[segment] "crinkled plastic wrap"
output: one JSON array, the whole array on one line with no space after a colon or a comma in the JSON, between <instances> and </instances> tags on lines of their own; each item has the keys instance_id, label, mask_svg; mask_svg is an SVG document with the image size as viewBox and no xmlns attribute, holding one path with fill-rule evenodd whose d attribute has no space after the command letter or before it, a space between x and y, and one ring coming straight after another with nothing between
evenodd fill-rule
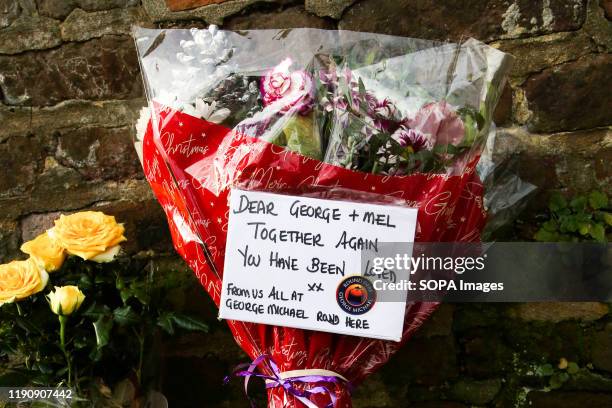
<instances>
[{"instance_id":1,"label":"crinkled plastic wrap","mask_svg":"<svg viewBox=\"0 0 612 408\"><path fill-rule=\"evenodd\" d=\"M346 200L397 204L418 208L417 242L478 241L485 224L484 189L476 168L492 128L492 116L511 59L505 54L473 39L457 44L444 43L366 33L311 29L220 31L213 26L207 30L159 30L136 28L134 32L149 103L139 119L136 144L147 178L166 213L176 249L184 257L214 301L219 304L228 216L228 192L231 187ZM282 370L323 369L339 373L355 385L387 361L401 343L234 321L227 321L237 342L254 359L267 354ZM408 303L406 309L403 342L413 334L436 307L436 303ZM303 391L324 385L337 397L335 407L351 407L349 387L338 383L303 383L295 386ZM304 403L281 387L268 388L270 407L304 407ZM325 393L308 396L314 406L327 406L332 401Z\"/></svg>"}]
</instances>

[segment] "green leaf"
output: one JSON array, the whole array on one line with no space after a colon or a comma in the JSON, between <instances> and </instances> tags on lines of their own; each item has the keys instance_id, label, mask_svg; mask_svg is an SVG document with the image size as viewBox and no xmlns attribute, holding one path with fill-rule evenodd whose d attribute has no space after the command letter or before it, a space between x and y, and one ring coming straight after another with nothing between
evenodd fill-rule
<instances>
[{"instance_id":1,"label":"green leaf","mask_svg":"<svg viewBox=\"0 0 612 408\"><path fill-rule=\"evenodd\" d=\"M584 196L580 196L571 200L570 205L571 208L577 212L581 212L585 211L588 199Z\"/></svg>"},{"instance_id":2,"label":"green leaf","mask_svg":"<svg viewBox=\"0 0 612 408\"><path fill-rule=\"evenodd\" d=\"M43 335L43 331L38 327L29 319L24 317L18 316L16 316L15 319L16 324L28 334L30 334L34 333L39 335Z\"/></svg>"},{"instance_id":3,"label":"green leaf","mask_svg":"<svg viewBox=\"0 0 612 408\"><path fill-rule=\"evenodd\" d=\"M95 348L90 352L89 357L91 361L97 362L101 360L103 356L103 352L102 348Z\"/></svg>"},{"instance_id":4,"label":"green leaf","mask_svg":"<svg viewBox=\"0 0 612 408\"><path fill-rule=\"evenodd\" d=\"M569 380L569 375L565 372L561 372L559 373L555 373L550 379L550 388L555 389L557 389L561 387L565 382Z\"/></svg>"},{"instance_id":5,"label":"green leaf","mask_svg":"<svg viewBox=\"0 0 612 408\"><path fill-rule=\"evenodd\" d=\"M368 107L367 102L365 98L366 90L365 86L361 78L359 78L358 83L359 90L359 94L361 97L359 98L360 102L360 107L359 105L360 112L364 112L364 113L368 111Z\"/></svg>"},{"instance_id":6,"label":"green leaf","mask_svg":"<svg viewBox=\"0 0 612 408\"><path fill-rule=\"evenodd\" d=\"M132 309L129 305L117 308L113 312L114 321L121 326L127 326L135 324L139 322L140 316L135 312Z\"/></svg>"},{"instance_id":7,"label":"green leaf","mask_svg":"<svg viewBox=\"0 0 612 408\"><path fill-rule=\"evenodd\" d=\"M117 275L115 282L115 285L118 290L121 290L125 288L125 282L122 276Z\"/></svg>"},{"instance_id":8,"label":"green leaf","mask_svg":"<svg viewBox=\"0 0 612 408\"><path fill-rule=\"evenodd\" d=\"M602 192L598 191L592 191L589 195L589 204L593 209L598 210L596 209L606 208L608 205L608 198L606 194Z\"/></svg>"},{"instance_id":9,"label":"green leaf","mask_svg":"<svg viewBox=\"0 0 612 408\"><path fill-rule=\"evenodd\" d=\"M366 94L366 90L365 86L361 77L358 79L358 83L359 93L360 95L364 95Z\"/></svg>"},{"instance_id":10,"label":"green leaf","mask_svg":"<svg viewBox=\"0 0 612 408\"><path fill-rule=\"evenodd\" d=\"M570 374L576 374L579 370L579 366L574 362L570 362L568 363L567 372Z\"/></svg>"},{"instance_id":11,"label":"green leaf","mask_svg":"<svg viewBox=\"0 0 612 408\"><path fill-rule=\"evenodd\" d=\"M589 223L581 223L579 226L579 230L578 230L581 235L585 236L589 234L591 229L591 224Z\"/></svg>"},{"instance_id":12,"label":"green leaf","mask_svg":"<svg viewBox=\"0 0 612 408\"><path fill-rule=\"evenodd\" d=\"M600 242L604 242L606 241L605 230L604 226L601 224L591 224L591 227L589 233L593 239Z\"/></svg>"},{"instance_id":13,"label":"green leaf","mask_svg":"<svg viewBox=\"0 0 612 408\"><path fill-rule=\"evenodd\" d=\"M557 212L567 207L567 201L560 193L556 192L551 195L549 202L549 209L553 212Z\"/></svg>"},{"instance_id":14,"label":"green leaf","mask_svg":"<svg viewBox=\"0 0 612 408\"><path fill-rule=\"evenodd\" d=\"M576 216L568 215L570 216L564 216L560 221L560 230L563 232L575 232L579 229L579 224Z\"/></svg>"},{"instance_id":15,"label":"green leaf","mask_svg":"<svg viewBox=\"0 0 612 408\"><path fill-rule=\"evenodd\" d=\"M477 131L483 130L485 123L485 117L482 113L475 109L468 107L463 107L459 109L458 108L457 112L461 117L464 122L470 121L475 123L477 127Z\"/></svg>"},{"instance_id":16,"label":"green leaf","mask_svg":"<svg viewBox=\"0 0 612 408\"><path fill-rule=\"evenodd\" d=\"M181 328L186 330L197 331L208 332L209 326L204 322L196 318L181 314L173 314L171 318L177 326Z\"/></svg>"},{"instance_id":17,"label":"green leaf","mask_svg":"<svg viewBox=\"0 0 612 408\"><path fill-rule=\"evenodd\" d=\"M96 319L104 315L109 315L111 311L109 307L105 305L101 305L95 302L94 302L90 304L90 305L82 314L87 317L89 318Z\"/></svg>"},{"instance_id":18,"label":"green leaf","mask_svg":"<svg viewBox=\"0 0 612 408\"><path fill-rule=\"evenodd\" d=\"M126 303L132 296L133 295L131 290L129 288L125 288L121 290L120 291L120 296L122 300L123 303Z\"/></svg>"},{"instance_id":19,"label":"green leaf","mask_svg":"<svg viewBox=\"0 0 612 408\"><path fill-rule=\"evenodd\" d=\"M84 290L88 290L92 288L93 286L93 281L88 275L84 274L79 278L78 287Z\"/></svg>"},{"instance_id":20,"label":"green leaf","mask_svg":"<svg viewBox=\"0 0 612 408\"><path fill-rule=\"evenodd\" d=\"M284 132L280 131L277 131L267 136L269 137L267 139L268 142L282 147L286 147L287 143L286 137Z\"/></svg>"},{"instance_id":21,"label":"green leaf","mask_svg":"<svg viewBox=\"0 0 612 408\"><path fill-rule=\"evenodd\" d=\"M542 228L536 232L534 236L534 240L541 242L555 242L559 240L559 235L557 232L549 231L543 228Z\"/></svg>"},{"instance_id":22,"label":"green leaf","mask_svg":"<svg viewBox=\"0 0 612 408\"><path fill-rule=\"evenodd\" d=\"M75 337L73 341L73 347L76 349L81 349L86 348L89 344L88 339L89 341L89 336L83 336L81 337Z\"/></svg>"},{"instance_id":23,"label":"green leaf","mask_svg":"<svg viewBox=\"0 0 612 408\"><path fill-rule=\"evenodd\" d=\"M95 322L93 324L95 330L96 338L96 343L98 348L102 348L108 344L110 339L110 333L112 329L113 325L113 320L108 316L100 316L98 320Z\"/></svg>"},{"instance_id":24,"label":"green leaf","mask_svg":"<svg viewBox=\"0 0 612 408\"><path fill-rule=\"evenodd\" d=\"M542 224L542 228L547 231L551 232L555 232L558 231L558 225L556 221L554 220L548 220Z\"/></svg>"},{"instance_id":25,"label":"green leaf","mask_svg":"<svg viewBox=\"0 0 612 408\"><path fill-rule=\"evenodd\" d=\"M536 372L537 375L542 376L550 376L554 374L554 369L552 365L550 364L544 364L544 365L537 367Z\"/></svg>"},{"instance_id":26,"label":"green leaf","mask_svg":"<svg viewBox=\"0 0 612 408\"><path fill-rule=\"evenodd\" d=\"M311 116L306 116L296 115L296 116L288 120L287 124L284 126L283 131L286 137L287 143L287 149L312 158L319 160L322 158L321 142L318 132L313 125L313 120Z\"/></svg>"},{"instance_id":27,"label":"green leaf","mask_svg":"<svg viewBox=\"0 0 612 408\"><path fill-rule=\"evenodd\" d=\"M48 364L47 364L40 362L39 363L35 363L32 368L33 368L39 371L44 374L50 374L54 372L54 371L53 367Z\"/></svg>"},{"instance_id":28,"label":"green leaf","mask_svg":"<svg viewBox=\"0 0 612 408\"><path fill-rule=\"evenodd\" d=\"M603 212L603 218L605 222L608 226L612 226L612 213L607 212Z\"/></svg>"},{"instance_id":29,"label":"green leaf","mask_svg":"<svg viewBox=\"0 0 612 408\"><path fill-rule=\"evenodd\" d=\"M150 294L146 283L133 283L131 286L132 294L140 303L144 305L148 305L150 301Z\"/></svg>"},{"instance_id":30,"label":"green leaf","mask_svg":"<svg viewBox=\"0 0 612 408\"><path fill-rule=\"evenodd\" d=\"M476 139L478 134L477 125L471 116L465 116L464 121L465 137L463 143L468 146L471 146Z\"/></svg>"},{"instance_id":31,"label":"green leaf","mask_svg":"<svg viewBox=\"0 0 612 408\"><path fill-rule=\"evenodd\" d=\"M167 333L171 335L173 335L175 331L174 328L173 324L172 313L163 313L158 317L157 324L160 327Z\"/></svg>"}]
</instances>

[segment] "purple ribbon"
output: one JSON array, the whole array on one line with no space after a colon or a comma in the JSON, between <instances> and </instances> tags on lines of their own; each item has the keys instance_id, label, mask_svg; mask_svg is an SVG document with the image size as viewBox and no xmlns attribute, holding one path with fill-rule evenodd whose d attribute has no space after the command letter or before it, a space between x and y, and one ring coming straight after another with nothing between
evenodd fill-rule
<instances>
[{"instance_id":1,"label":"purple ribbon","mask_svg":"<svg viewBox=\"0 0 612 408\"><path fill-rule=\"evenodd\" d=\"M245 363L236 367L233 374L240 377L245 377L245 381L244 385L245 393L248 398L248 384L251 377L263 378L266 382L266 388L271 388L282 387L287 393L292 395L301 402L308 408L320 408L311 401L311 397L315 394L327 394L331 402L325 408L332 408L336 407L337 397L334 392L324 386L317 386L307 390L301 390L296 387L296 384L303 383L309 383L324 382L347 385L350 391L350 384L346 384L345 380L336 376L314 375L309 375L297 376L286 378L281 378L281 372L276 364L269 355L263 354L255 359L252 363ZM268 368L272 375L266 375L254 371L262 364ZM226 384L230 381L231 377L226 375L224 382ZM256 404L249 398L252 407L254 408Z\"/></svg>"}]
</instances>

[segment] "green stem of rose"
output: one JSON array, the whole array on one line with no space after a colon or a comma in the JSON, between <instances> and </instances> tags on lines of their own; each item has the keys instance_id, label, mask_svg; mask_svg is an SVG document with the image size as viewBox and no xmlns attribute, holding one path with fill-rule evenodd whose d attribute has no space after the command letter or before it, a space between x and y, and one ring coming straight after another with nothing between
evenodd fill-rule
<instances>
[{"instance_id":1,"label":"green stem of rose","mask_svg":"<svg viewBox=\"0 0 612 408\"><path fill-rule=\"evenodd\" d=\"M68 371L68 376L67 383L69 387L71 386L72 376L72 370L71 357L67 350L66 346L65 335L66 327L68 320L68 316L58 316L60 324L60 345L65 357Z\"/></svg>"},{"instance_id":2,"label":"green stem of rose","mask_svg":"<svg viewBox=\"0 0 612 408\"><path fill-rule=\"evenodd\" d=\"M142 328L141 328L140 332L135 329L133 329L135 335L139 343L139 353L138 366L136 372L137 380L139 386L142 386L142 371L144 360L144 334Z\"/></svg>"}]
</instances>

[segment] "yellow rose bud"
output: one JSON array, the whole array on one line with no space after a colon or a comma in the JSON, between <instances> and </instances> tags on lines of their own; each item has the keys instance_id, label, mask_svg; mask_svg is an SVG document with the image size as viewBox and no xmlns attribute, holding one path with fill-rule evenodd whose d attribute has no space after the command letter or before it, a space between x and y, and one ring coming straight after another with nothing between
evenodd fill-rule
<instances>
[{"instance_id":1,"label":"yellow rose bud","mask_svg":"<svg viewBox=\"0 0 612 408\"><path fill-rule=\"evenodd\" d=\"M62 287L55 287L55 291L50 292L48 295L48 299L52 312L61 316L67 316L78 310L85 298L84 294L80 290L77 286L64 286Z\"/></svg>"},{"instance_id":2,"label":"yellow rose bud","mask_svg":"<svg viewBox=\"0 0 612 408\"><path fill-rule=\"evenodd\" d=\"M113 216L108 216L101 212L87 211L73 214L66 216L62 215L59 219L55 221L55 227L48 231L49 235L62 247L70 254L78 256L86 260L90 260L100 262L110 262L119 251L119 244L127 239L123 236L124 228L122 224L118 224Z\"/></svg>"},{"instance_id":3,"label":"yellow rose bud","mask_svg":"<svg viewBox=\"0 0 612 408\"><path fill-rule=\"evenodd\" d=\"M49 272L55 271L61 267L65 259L66 255L64 248L60 246L45 232L32 240L24 243L21 247L21 251L29 255L44 269Z\"/></svg>"},{"instance_id":4,"label":"yellow rose bud","mask_svg":"<svg viewBox=\"0 0 612 408\"><path fill-rule=\"evenodd\" d=\"M0 265L0 306L7 303L26 298L43 290L47 284L48 280L48 273L43 269L31 258L24 261L13 261L7 264Z\"/></svg>"}]
</instances>

